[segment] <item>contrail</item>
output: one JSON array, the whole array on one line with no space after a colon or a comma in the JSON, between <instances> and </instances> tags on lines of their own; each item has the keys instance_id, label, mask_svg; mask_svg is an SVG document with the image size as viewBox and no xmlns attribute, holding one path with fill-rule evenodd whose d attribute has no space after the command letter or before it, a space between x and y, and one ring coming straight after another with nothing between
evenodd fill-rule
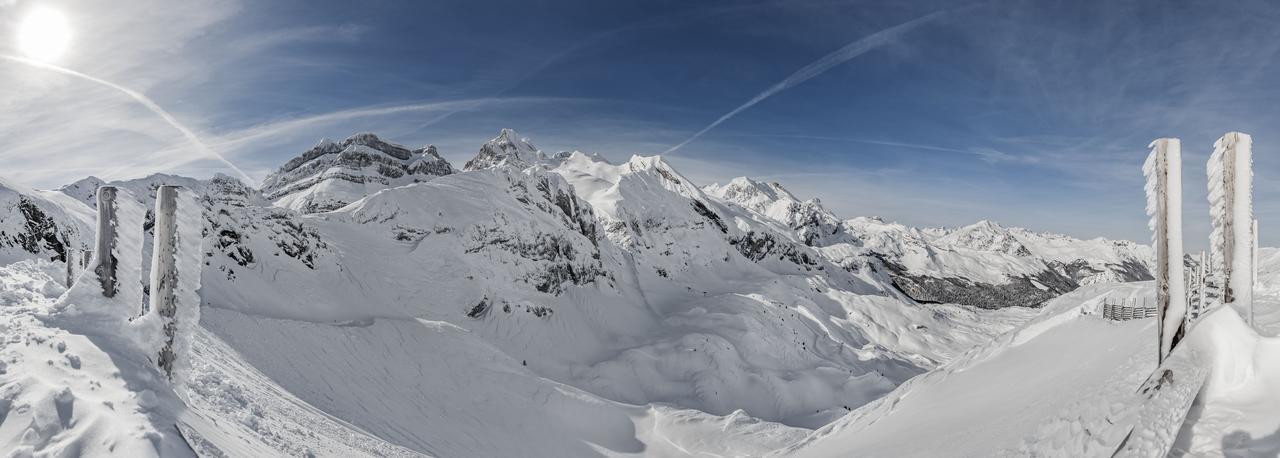
<instances>
[{"instance_id":1,"label":"contrail","mask_svg":"<svg viewBox=\"0 0 1280 458\"><path fill-rule=\"evenodd\" d=\"M73 70L43 62L16 56L0 54L0 59L3 59L84 79L119 91L127 95L160 117L172 127L179 131L200 153L218 160L234 171L252 185L256 185L256 181L243 171L224 157L206 146L195 133L186 127L170 114L148 97L136 91L102 79Z\"/></svg>"},{"instance_id":2,"label":"contrail","mask_svg":"<svg viewBox=\"0 0 1280 458\"><path fill-rule=\"evenodd\" d=\"M664 26L685 21L714 17L722 14L785 3L784 1L767 1L754 4L741 5L688 12L656 18L651 20L624 25L620 27L598 32L582 40L576 42L536 64L509 84L487 99L495 100L520 86L558 62L582 49L592 46L611 37L634 31ZM473 106L451 110L427 121L410 133L416 132L443 120L461 111L478 108L488 102L487 100ZM838 0L830 3L843 3L847 0ZM815 2L814 5L822 4L826 2Z\"/></svg>"},{"instance_id":3,"label":"contrail","mask_svg":"<svg viewBox=\"0 0 1280 458\"><path fill-rule=\"evenodd\" d=\"M722 123L777 93L800 84L854 58L888 43L897 36L925 23L936 19L946 13L944 9L877 32L853 42L825 56L793 73L785 79L759 94L733 110L723 115L707 126L682 142L666 150L663 154L669 154L688 144Z\"/></svg>"}]
</instances>

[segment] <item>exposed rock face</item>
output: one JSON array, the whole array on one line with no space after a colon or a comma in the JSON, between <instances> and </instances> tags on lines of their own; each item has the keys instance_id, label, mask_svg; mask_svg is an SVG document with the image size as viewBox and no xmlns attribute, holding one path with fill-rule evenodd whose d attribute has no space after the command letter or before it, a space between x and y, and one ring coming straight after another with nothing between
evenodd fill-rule
<instances>
[{"instance_id":1,"label":"exposed rock face","mask_svg":"<svg viewBox=\"0 0 1280 458\"><path fill-rule=\"evenodd\" d=\"M513 129L502 129L497 137L485 143L475 157L467 162L464 167L464 171L482 170L502 166L509 166L520 168L530 165L546 157L526 138L521 138Z\"/></svg>"},{"instance_id":2,"label":"exposed rock face","mask_svg":"<svg viewBox=\"0 0 1280 458\"><path fill-rule=\"evenodd\" d=\"M57 192L32 190L0 180L0 262L7 263L26 258L36 258L57 261L66 261L69 250L82 250L88 249L93 233L94 217L90 209L74 199Z\"/></svg>"},{"instance_id":3,"label":"exposed rock face","mask_svg":"<svg viewBox=\"0 0 1280 458\"><path fill-rule=\"evenodd\" d=\"M410 150L402 146L386 142L371 133L358 133L337 144L326 139L292 160L264 180L262 190L265 197L279 206L307 213L323 212L339 208L381 189L425 181L455 172L451 165L440 156L436 148L431 145L415 150Z\"/></svg>"}]
</instances>

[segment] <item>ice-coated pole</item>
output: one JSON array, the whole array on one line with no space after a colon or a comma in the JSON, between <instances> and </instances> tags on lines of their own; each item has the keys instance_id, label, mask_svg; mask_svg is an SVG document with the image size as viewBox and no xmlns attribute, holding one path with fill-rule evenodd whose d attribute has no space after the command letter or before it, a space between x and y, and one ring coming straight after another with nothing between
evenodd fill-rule
<instances>
[{"instance_id":1,"label":"ice-coated pole","mask_svg":"<svg viewBox=\"0 0 1280 458\"><path fill-rule=\"evenodd\" d=\"M1156 304L1158 323L1158 361L1162 362L1182 337L1187 299L1185 291L1182 238L1181 165L1180 140L1175 138L1156 139L1149 145L1152 149L1144 168L1146 177L1147 207L1157 260L1157 276Z\"/></svg>"},{"instance_id":2,"label":"ice-coated pole","mask_svg":"<svg viewBox=\"0 0 1280 458\"><path fill-rule=\"evenodd\" d=\"M118 291L118 284L116 276L117 263L118 261L114 254L119 225L116 212L116 203L117 189L112 186L103 186L98 189L97 199L98 207L98 231L95 243L95 252L97 256L97 264L94 271L100 279L103 297L114 297Z\"/></svg>"},{"instance_id":3,"label":"ice-coated pole","mask_svg":"<svg viewBox=\"0 0 1280 458\"><path fill-rule=\"evenodd\" d=\"M154 235L153 239L152 278L150 296L150 308L159 315L163 324L164 344L159 351L157 363L167 376L172 374L175 357L173 346L177 328L175 319L178 305L175 290L180 273L177 269L178 237L176 212L177 208L178 186L161 186L156 193Z\"/></svg>"}]
</instances>

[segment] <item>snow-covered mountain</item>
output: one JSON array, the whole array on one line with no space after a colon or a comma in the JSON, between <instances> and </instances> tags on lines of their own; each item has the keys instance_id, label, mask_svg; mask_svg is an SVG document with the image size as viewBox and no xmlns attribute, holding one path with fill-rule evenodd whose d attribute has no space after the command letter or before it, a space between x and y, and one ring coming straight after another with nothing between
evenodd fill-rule
<instances>
[{"instance_id":1,"label":"snow-covered mountain","mask_svg":"<svg viewBox=\"0 0 1280 458\"><path fill-rule=\"evenodd\" d=\"M1007 228L988 220L964 227L917 229L873 218L863 217L840 221L816 199L800 201L778 183L762 183L742 176L723 186L715 184L703 188L707 193L793 231L799 241L816 248L826 257L848 269L863 269L870 257L888 272L894 286L916 301L956 303L988 308L1015 306L1036 306L1080 286L1097 283L1150 280L1151 248L1131 242L1101 239L1081 240L1057 234L1037 233L1022 228Z\"/></svg>"},{"instance_id":2,"label":"snow-covered mountain","mask_svg":"<svg viewBox=\"0 0 1280 458\"><path fill-rule=\"evenodd\" d=\"M149 206L159 184L177 184L197 192L205 209L201 333L195 350L212 359L178 392L199 412L182 426L205 451L301 453L297 429L328 428L337 439L325 449L338 454L373 450L480 456L571 456L595 454L582 441L620 453L693 445L674 437L707 425L756 431L766 421L779 438L795 438L877 398L1032 316L1031 307L1083 284L1142 278L1149 253L1132 242L1086 241L981 223L961 229L916 229L865 217L841 221L814 199L803 202L780 186L742 178L701 189L660 157L634 156L619 164L581 151L547 157L511 130L486 143L459 174L430 147L412 151L361 133L341 143L323 142L285 165L257 191L225 175L203 180L163 175L115 183ZM3 221L25 240L88 240L93 220L93 190L103 182L91 177L53 192L22 189L3 194L16 204ZM36 279L58 257L48 244L12 256L29 262L17 272ZM471 440L475 424L506 430L502 439ZM43 216L21 210L22 201L36 202ZM281 406L306 406L286 420ZM656 424L664 422L669 431L655 442Z\"/></svg>"},{"instance_id":3,"label":"snow-covered mountain","mask_svg":"<svg viewBox=\"0 0 1280 458\"><path fill-rule=\"evenodd\" d=\"M96 217L90 209L77 205L73 199L59 192L34 190L0 177L0 264L7 264L24 259L43 259L65 263L68 251L77 249L84 250L92 245L92 238L96 231Z\"/></svg>"},{"instance_id":4,"label":"snow-covered mountain","mask_svg":"<svg viewBox=\"0 0 1280 458\"><path fill-rule=\"evenodd\" d=\"M431 145L415 150L410 150L402 146L386 142L371 133L358 133L339 143L325 139L299 156L292 159L262 182L263 195L278 206L305 213L323 212L342 207L380 189L425 181L455 172L451 165L440 156L435 146Z\"/></svg>"},{"instance_id":5,"label":"snow-covered mountain","mask_svg":"<svg viewBox=\"0 0 1280 458\"><path fill-rule=\"evenodd\" d=\"M528 138L524 138L511 129L502 129L497 137L485 143L481 148L478 154L464 165L464 171L470 171L488 169L501 166L522 167L530 165L539 160L545 159L545 155L532 144Z\"/></svg>"}]
</instances>

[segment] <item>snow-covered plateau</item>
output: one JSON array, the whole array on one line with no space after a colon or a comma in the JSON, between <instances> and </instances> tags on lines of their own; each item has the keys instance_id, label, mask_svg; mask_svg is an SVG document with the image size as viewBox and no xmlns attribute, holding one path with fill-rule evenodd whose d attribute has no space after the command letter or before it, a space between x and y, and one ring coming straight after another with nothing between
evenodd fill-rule
<instances>
[{"instance_id":1,"label":"snow-covered plateau","mask_svg":"<svg viewBox=\"0 0 1280 458\"><path fill-rule=\"evenodd\" d=\"M0 451L9 456L547 456L1111 456L1114 452L1273 456L1280 451L1280 343L1272 336L1280 329L1280 252L1263 248L1253 332L1230 308L1209 313L1189 332L1179 365L1208 368L1202 391L1136 395L1157 363L1154 320L1111 321L1100 318L1102 301L1152 295L1153 251L1146 244L1041 233L985 221L961 228L914 228L870 217L840 219L815 199L801 200L778 184L744 178L699 187L657 155L614 162L583 152L544 153L514 131L504 130L459 171L430 146L408 149L363 132L339 142L325 140L283 165L256 189L224 175L205 180L163 175L107 183L93 176L50 192L0 178ZM198 268L199 326L180 330L185 363L171 380L157 370L147 349L144 306L154 215L160 185L182 185L198 209L183 220L202 229L202 265ZM98 274L82 267L97 230L96 191L114 185L137 211L121 257L123 293L111 299L92 297ZM1124 429L1160 406L1190 403L1163 429Z\"/></svg>"}]
</instances>

